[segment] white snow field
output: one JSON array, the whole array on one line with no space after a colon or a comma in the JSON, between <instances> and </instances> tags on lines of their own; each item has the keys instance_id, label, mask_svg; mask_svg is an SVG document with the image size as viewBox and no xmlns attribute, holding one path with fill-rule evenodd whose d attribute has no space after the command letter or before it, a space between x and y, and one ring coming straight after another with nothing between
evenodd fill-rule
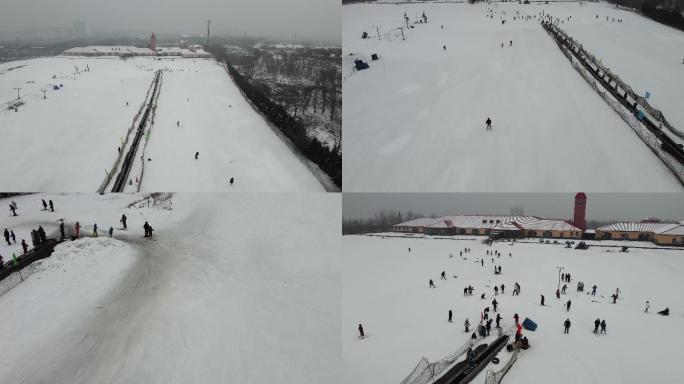
<instances>
[{"instance_id":1,"label":"white snow field","mask_svg":"<svg viewBox=\"0 0 684 384\"><path fill-rule=\"evenodd\" d=\"M0 64L0 124L4 138L0 146L0 161L3 165L0 175L0 191L56 191L73 192L97 190L114 163L120 146L145 99L156 69L165 70L155 117L144 156L147 160L140 190L145 191L256 191L260 192L317 191L324 190L307 163L277 134L243 96L222 67L210 59L173 59L157 60L142 57L123 60L116 58L86 58L52 57ZM16 87L20 87L24 104L17 112L6 110L6 105L16 100ZM141 168L138 163L129 178L135 182ZM52 84L64 84L63 88L53 91ZM47 89L47 99L43 99L42 89ZM228 183L231 177L236 178L233 186ZM194 159L195 152L200 152L199 159Z\"/></svg>"},{"instance_id":2,"label":"white snow field","mask_svg":"<svg viewBox=\"0 0 684 384\"><path fill-rule=\"evenodd\" d=\"M680 191L683 187L667 168L574 69L552 39L539 24L539 14L543 11L552 15L578 15L586 26L592 26L592 13L610 14L610 8L603 4L581 6L577 3L535 4L430 4L373 5L361 4L343 6L343 27L344 179L345 191L562 191L580 188L593 191ZM673 72L671 45L660 44L651 47L652 61L668 61L669 72ZM662 27L645 20L636 27L645 34L635 45L647 45L646 40ZM425 11L429 22L404 30L405 40L400 37L404 11L413 22ZM602 58L601 46L611 44L610 35L576 36L583 42L590 39L600 41L593 53ZM643 52L626 53L629 34L624 39L622 66L633 66L633 71L643 70L639 63L633 63L628 59ZM352 72L355 58L369 62L370 69ZM492 118L492 131L485 131L486 118ZM381 56L377 62L369 60L373 52ZM638 74L648 84L646 70ZM605 28L629 28L627 21L623 25ZM600 31L601 24L586 29ZM370 35L369 39L360 38L364 31ZM670 88L674 92L677 84L673 82ZM378 40L376 26L382 36Z\"/></svg>"},{"instance_id":3,"label":"white snow field","mask_svg":"<svg viewBox=\"0 0 684 384\"><path fill-rule=\"evenodd\" d=\"M222 382L337 383L341 374L340 307L341 288L339 251L341 247L339 197L333 194L265 194L261 195L179 194L162 205L173 210L148 205L145 201L132 208L125 207L142 195L48 195L56 204L55 214L39 211L41 194L17 197L20 217L3 219L0 226L14 228L18 235L31 225L44 224L49 234L55 219L62 216L68 222L98 223L101 230L117 223L122 213L128 215L128 231L117 229L113 237L86 238L58 245L54 255L23 270L34 269L27 279L0 297L0 323L8 334L3 337L3 357L0 361L0 383L217 383ZM155 242L142 238L142 223L147 220L155 228Z\"/></svg>"},{"instance_id":4,"label":"white snow field","mask_svg":"<svg viewBox=\"0 0 684 384\"><path fill-rule=\"evenodd\" d=\"M478 324L481 312L496 297L504 329L513 326L513 313L518 313L522 322L527 316L538 324L536 332L522 331L530 342L530 349L520 352L517 361L503 379L503 383L616 383L680 382L684 369L680 361L680 347L684 341L684 310L681 306L681 293L684 287L681 276L684 271L684 250L644 249L631 248L626 254L616 248L591 247L587 250L566 249L563 245L528 243L495 243L490 247L480 243L483 238L469 237L454 239L387 238L360 236L343 236L343 353L346 383L400 383L422 358L437 361L459 348L471 335L464 333L464 322L467 317L473 327ZM566 293L558 301L555 296L559 278L558 265L573 276ZM499 354L501 365L489 364L473 382L482 384L487 370L499 370L511 354L503 350ZM607 334L593 335L593 321L597 318L606 319ZM496 249L503 255L493 263L485 253ZM505 284L505 294L494 295L493 286ZM572 324L568 335L563 334L563 323L568 317ZM470 285L475 288L473 296L463 296L463 288ZM357 328L360 322L368 338L359 340ZM520 296L511 296L515 281L521 285ZM622 291L615 305L610 297L617 288ZM584 293L578 293L575 288L580 280L585 284ZM670 316L664 317L655 312L670 307ZM493 275L493 265L502 266L502 275ZM631 242L624 245L656 247L652 244ZM596 297L587 294L595 283L598 287ZM651 302L651 313L643 313L646 300ZM454 323L447 322L448 309L453 310ZM473 251L461 258L458 253L466 247ZM540 306L540 294L545 294L546 306ZM569 313L564 307L567 300L573 301ZM427 288L430 277L435 283L436 289ZM441 271L446 271L447 280L440 280ZM484 256L484 268L478 261ZM487 300L479 300L484 291Z\"/></svg>"}]
</instances>

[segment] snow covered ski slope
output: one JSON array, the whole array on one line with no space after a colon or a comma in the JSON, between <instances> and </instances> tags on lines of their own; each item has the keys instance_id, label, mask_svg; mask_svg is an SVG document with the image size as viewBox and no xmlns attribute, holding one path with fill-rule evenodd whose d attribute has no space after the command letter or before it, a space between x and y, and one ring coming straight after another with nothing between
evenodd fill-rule
<instances>
[{"instance_id":1,"label":"snow covered ski slope","mask_svg":"<svg viewBox=\"0 0 684 384\"><path fill-rule=\"evenodd\" d=\"M432 4L348 5L343 7L343 61L344 170L345 191L563 191L581 189L593 191L681 191L681 184L617 114L599 97L573 68L551 38L539 25L539 14L578 15L587 24L594 22L586 16L595 13L608 14L611 10L604 5L589 6L569 3L517 5L503 4ZM429 23L405 29L404 11L412 24L425 11ZM351 71L357 57L370 63L369 70ZM597 33L590 38L608 42L609 38ZM492 131L484 129L487 118L492 119ZM661 54L672 46L659 45ZM370 61L373 53L379 54L379 61ZM371 38L361 39L362 32L367 32ZM603 53L597 48L593 53L600 57ZM633 65L625 58L623 65Z\"/></svg>"},{"instance_id":2,"label":"snow covered ski slope","mask_svg":"<svg viewBox=\"0 0 684 384\"><path fill-rule=\"evenodd\" d=\"M242 96L223 68L210 59L172 59L132 58L125 61L117 58L79 58L53 57L0 64L0 125L3 137L0 147L0 190L7 191L43 190L72 192L97 190L114 164L118 151L143 104L156 70L164 70L163 83L156 110L154 124L146 132L149 141L145 151L136 156L138 162L129 178L133 183L131 189L152 190L197 191L322 191L323 187L303 160L282 140ZM17 96L15 88L19 88L24 105L19 106L18 112L6 108ZM140 182L141 156L145 159L144 178ZM200 152L198 160L193 159L196 152ZM232 176L235 184L228 183ZM43 99L43 89L48 97Z\"/></svg>"},{"instance_id":3,"label":"snow covered ski slope","mask_svg":"<svg viewBox=\"0 0 684 384\"><path fill-rule=\"evenodd\" d=\"M0 382L5 383L284 383L337 383L341 374L340 319L340 199L337 194L182 194L148 207L146 200L128 209L128 204L144 197L139 194L77 195L31 195L13 198L18 203L20 216L1 219L0 227L14 228L19 239L26 236L30 228L42 224L50 234L60 217L71 223L80 220L88 237L58 245L54 255L25 269L34 268L33 274L0 297L0 323L7 334L1 339L4 353L0 363ZM40 198L54 200L56 213L40 211ZM155 230L155 242L144 238L142 225L147 220ZM128 218L128 231L120 229L119 219L124 212ZM116 228L113 239L101 235L112 225ZM95 222L100 226L100 238L90 237ZM7 206L9 199L0 199Z\"/></svg>"},{"instance_id":4,"label":"snow covered ski slope","mask_svg":"<svg viewBox=\"0 0 684 384\"><path fill-rule=\"evenodd\" d=\"M530 342L530 349L521 351L516 362L502 381L508 384L539 383L585 383L630 384L653 382L680 382L684 372L679 351L684 339L684 309L681 298L684 285L680 277L684 271L684 250L644 249L630 248L628 253L620 253L618 248L591 247L587 250L566 249L561 244L517 243L513 246L507 242L486 246L476 237L463 237L459 240L388 238L360 236L343 236L343 355L345 363L345 383L400 383L424 356L433 363L453 352L468 340L470 333L464 333L464 321L468 317L472 329L479 323L481 312L496 298L504 329L512 326L515 312L523 321L527 316L539 325L535 332L522 330ZM558 266L572 277L565 294L555 298L559 275ZM484 383L485 370L499 370L511 355L504 350L499 353L501 364L487 366L472 383ZM607 333L599 336L592 333L595 318L606 319ZM359 341L357 327L360 322L369 337ZM506 293L494 296L494 286L502 283ZM517 282L522 286L520 296L512 296L513 285ZM474 287L473 296L463 296L463 288L469 285ZM571 322L569 334L563 334L563 322L569 318ZM616 304L612 304L611 296L618 287L621 292ZM625 245L656 247L650 243L625 242ZM670 307L670 316L664 317L655 312ZM487 256L486 251L501 252L501 258ZM493 275L494 265L501 266L502 275ZM596 297L588 294L595 283L598 287ZM584 282L584 292L577 292L576 288L579 281ZM647 299L651 305L650 313L643 313ZM453 324L447 321L450 308L453 312ZM428 288L428 279L434 280L436 288ZM568 299L572 302L569 313L564 307ZM543 293L546 306L540 306L540 297ZM458 254L465 248L471 248L471 253ZM446 272L447 280L439 279L442 271ZM486 300L479 299L482 293L486 293Z\"/></svg>"}]
</instances>

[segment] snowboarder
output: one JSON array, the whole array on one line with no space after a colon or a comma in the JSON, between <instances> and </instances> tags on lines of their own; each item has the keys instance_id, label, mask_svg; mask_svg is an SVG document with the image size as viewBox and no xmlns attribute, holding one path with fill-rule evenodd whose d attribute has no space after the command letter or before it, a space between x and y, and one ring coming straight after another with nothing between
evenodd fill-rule
<instances>
[{"instance_id":1,"label":"snowboarder","mask_svg":"<svg viewBox=\"0 0 684 384\"><path fill-rule=\"evenodd\" d=\"M566 311L569 311L571 306L571 302L569 299L566 304Z\"/></svg>"},{"instance_id":2,"label":"snowboarder","mask_svg":"<svg viewBox=\"0 0 684 384\"><path fill-rule=\"evenodd\" d=\"M9 205L10 209L10 210L12 214L12 216L19 216L16 213L16 207L11 204Z\"/></svg>"},{"instance_id":3,"label":"snowboarder","mask_svg":"<svg viewBox=\"0 0 684 384\"><path fill-rule=\"evenodd\" d=\"M650 308L650 302L648 301L646 301L645 308L644 312L647 313L648 313L648 312Z\"/></svg>"},{"instance_id":4,"label":"snowboarder","mask_svg":"<svg viewBox=\"0 0 684 384\"><path fill-rule=\"evenodd\" d=\"M594 322L594 329L593 333L596 334L597 334L599 329L600 324L600 320L598 317Z\"/></svg>"},{"instance_id":5,"label":"snowboarder","mask_svg":"<svg viewBox=\"0 0 684 384\"><path fill-rule=\"evenodd\" d=\"M452 323L450 322L452 322L452 317L453 315L452 312L451 308L448 312L448 322Z\"/></svg>"},{"instance_id":6,"label":"snowboarder","mask_svg":"<svg viewBox=\"0 0 684 384\"><path fill-rule=\"evenodd\" d=\"M126 222L127 218L125 214L122 214L122 216L120 220L121 224L122 223L124 231L125 230L127 230L127 226Z\"/></svg>"},{"instance_id":7,"label":"snowboarder","mask_svg":"<svg viewBox=\"0 0 684 384\"><path fill-rule=\"evenodd\" d=\"M47 210L48 208L47 203L44 199L40 199L42 200L43 210Z\"/></svg>"},{"instance_id":8,"label":"snowboarder","mask_svg":"<svg viewBox=\"0 0 684 384\"><path fill-rule=\"evenodd\" d=\"M543 306L545 305L545 298L543 294L541 295L541 299L540 303L542 307Z\"/></svg>"},{"instance_id":9,"label":"snowboarder","mask_svg":"<svg viewBox=\"0 0 684 384\"><path fill-rule=\"evenodd\" d=\"M502 319L501 315L498 313L497 312L497 316L495 320L496 320L496 328L500 328L500 322Z\"/></svg>"},{"instance_id":10,"label":"snowboarder","mask_svg":"<svg viewBox=\"0 0 684 384\"><path fill-rule=\"evenodd\" d=\"M441 278L442 280L446 280L446 273L447 272L443 271L441 273Z\"/></svg>"},{"instance_id":11,"label":"snowboarder","mask_svg":"<svg viewBox=\"0 0 684 384\"><path fill-rule=\"evenodd\" d=\"M93 227L93 237L98 237L98 233L97 231L98 227L96 223L95 223Z\"/></svg>"},{"instance_id":12,"label":"snowboarder","mask_svg":"<svg viewBox=\"0 0 684 384\"><path fill-rule=\"evenodd\" d=\"M569 333L569 329L571 325L569 318L565 320L564 325L564 334L568 334Z\"/></svg>"},{"instance_id":13,"label":"snowboarder","mask_svg":"<svg viewBox=\"0 0 684 384\"><path fill-rule=\"evenodd\" d=\"M195 156L195 160L197 160L199 155L199 152L196 152Z\"/></svg>"},{"instance_id":14,"label":"snowboarder","mask_svg":"<svg viewBox=\"0 0 684 384\"><path fill-rule=\"evenodd\" d=\"M595 296L597 287L595 284L592 288L592 292L591 295L594 296Z\"/></svg>"},{"instance_id":15,"label":"snowboarder","mask_svg":"<svg viewBox=\"0 0 684 384\"><path fill-rule=\"evenodd\" d=\"M80 234L80 229L81 227L79 222L76 222L75 227L76 238L79 238Z\"/></svg>"},{"instance_id":16,"label":"snowboarder","mask_svg":"<svg viewBox=\"0 0 684 384\"><path fill-rule=\"evenodd\" d=\"M606 332L606 323L605 319L603 319L600 324L601 330L600 328L600 333L603 334L607 333Z\"/></svg>"},{"instance_id":17,"label":"snowboarder","mask_svg":"<svg viewBox=\"0 0 684 384\"><path fill-rule=\"evenodd\" d=\"M468 331L469 333L469 329L470 323L469 321L466 317L464 324L466 334Z\"/></svg>"},{"instance_id":18,"label":"snowboarder","mask_svg":"<svg viewBox=\"0 0 684 384\"><path fill-rule=\"evenodd\" d=\"M64 240L65 238L65 230L64 223L65 222L61 221L59 226L60 230L60 240Z\"/></svg>"},{"instance_id":19,"label":"snowboarder","mask_svg":"<svg viewBox=\"0 0 684 384\"><path fill-rule=\"evenodd\" d=\"M23 253L26 254L27 254L28 250L28 244L24 241L26 240L22 239L21 244L21 245L23 249Z\"/></svg>"},{"instance_id":20,"label":"snowboarder","mask_svg":"<svg viewBox=\"0 0 684 384\"><path fill-rule=\"evenodd\" d=\"M49 207L51 212L54 212L54 208L53 201L51 200L49 200Z\"/></svg>"},{"instance_id":21,"label":"snowboarder","mask_svg":"<svg viewBox=\"0 0 684 384\"><path fill-rule=\"evenodd\" d=\"M4 236L7 243L10 247L12 245L10 241L10 235L8 229L5 228L4 232Z\"/></svg>"},{"instance_id":22,"label":"snowboarder","mask_svg":"<svg viewBox=\"0 0 684 384\"><path fill-rule=\"evenodd\" d=\"M361 323L360 325L359 323L358 328L359 334L359 338L361 339L365 337L365 334Z\"/></svg>"},{"instance_id":23,"label":"snowboarder","mask_svg":"<svg viewBox=\"0 0 684 384\"><path fill-rule=\"evenodd\" d=\"M498 303L496 299L493 299L492 304L494 313L495 312L497 312L497 307Z\"/></svg>"},{"instance_id":24,"label":"snowboarder","mask_svg":"<svg viewBox=\"0 0 684 384\"><path fill-rule=\"evenodd\" d=\"M429 279L429 288L436 288L434 284L433 280Z\"/></svg>"},{"instance_id":25,"label":"snowboarder","mask_svg":"<svg viewBox=\"0 0 684 384\"><path fill-rule=\"evenodd\" d=\"M486 121L486 128L487 130L491 130L492 128L491 126L492 122L490 118L488 117Z\"/></svg>"},{"instance_id":26,"label":"snowboarder","mask_svg":"<svg viewBox=\"0 0 684 384\"><path fill-rule=\"evenodd\" d=\"M113 229L114 231L113 227L110 226L109 233L110 238L114 237L113 236Z\"/></svg>"}]
</instances>

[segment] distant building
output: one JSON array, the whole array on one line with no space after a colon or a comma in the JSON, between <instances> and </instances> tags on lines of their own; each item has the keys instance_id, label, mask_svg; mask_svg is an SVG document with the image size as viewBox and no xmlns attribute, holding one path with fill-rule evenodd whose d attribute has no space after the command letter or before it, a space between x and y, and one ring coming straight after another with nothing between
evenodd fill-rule
<instances>
[{"instance_id":1,"label":"distant building","mask_svg":"<svg viewBox=\"0 0 684 384\"><path fill-rule=\"evenodd\" d=\"M596 229L596 239L601 240L621 240L644 241L651 241L661 245L684 245L684 225L677 223L647 222L620 222L600 227Z\"/></svg>"}]
</instances>

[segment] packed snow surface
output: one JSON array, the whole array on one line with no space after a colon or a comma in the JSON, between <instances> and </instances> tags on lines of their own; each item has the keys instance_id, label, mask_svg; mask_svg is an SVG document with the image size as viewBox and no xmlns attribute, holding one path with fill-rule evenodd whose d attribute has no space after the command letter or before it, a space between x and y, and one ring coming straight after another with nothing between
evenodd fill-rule
<instances>
[{"instance_id":1,"label":"packed snow surface","mask_svg":"<svg viewBox=\"0 0 684 384\"><path fill-rule=\"evenodd\" d=\"M0 64L0 124L4 138L0 144L0 162L4 165L0 171L0 191L53 191L76 192L97 190L118 156L118 151L144 100L157 69L164 70L163 82L145 156L145 169L141 187L142 191L322 191L323 187L306 164L247 101L222 67L210 59L158 59L140 57L124 60L117 58L88 58L52 57ZM24 104L16 111L6 109L8 103L16 102L17 92L14 88L19 88ZM231 177L236 181L231 187L229 182ZM41 90L46 90L46 100ZM136 182L134 174L129 178Z\"/></svg>"},{"instance_id":2,"label":"packed snow surface","mask_svg":"<svg viewBox=\"0 0 684 384\"><path fill-rule=\"evenodd\" d=\"M101 230L117 223L122 212L128 216L128 230L115 229L114 238L91 238L88 228L84 232L89 237L59 245L54 255L42 262L31 275L0 298L3 313L0 323L10 334L3 337L4 356L0 361L0 383L217 383L221 382L334 383L341 377L339 251L340 247L340 197L333 194L289 194L239 195L203 194L176 195L162 206L147 206L147 199L128 209L127 205L143 196L121 194L117 195L50 195L58 212L48 213L39 210L41 194L16 198L20 216L2 220L2 227L21 228L49 223L54 217L98 223ZM155 241L142 238L142 223L148 220L155 230Z\"/></svg>"},{"instance_id":3,"label":"packed snow surface","mask_svg":"<svg viewBox=\"0 0 684 384\"><path fill-rule=\"evenodd\" d=\"M644 242L596 242L587 250L566 249L562 244L516 243L498 242L490 247L481 243L482 237L464 237L452 239L345 236L343 240L343 357L345 361L345 382L362 383L398 383L408 375L422 357L435 362L459 348L471 335L464 332L464 322L467 317L473 327L479 323L481 311L497 298L504 328L513 326L513 314L518 313L522 322L527 316L538 324L536 332L522 331L530 342L531 348L521 352L517 361L504 379L503 383L616 383L679 382L684 373L679 351L684 339L684 309L681 305L681 293L684 288L681 276L684 271L684 250L666 250ZM563 273L571 273L572 280L559 300L555 297L559 276L558 267L563 267ZM510 354L504 350L498 354L503 364L487 366L474 382L482 384L487 369L499 370ZM607 333L599 336L592 333L595 318L606 319ZM626 253L619 252L619 244L649 246L657 249L631 249ZM368 338L359 340L357 328L360 322L363 326ZM494 296L493 286L505 284L505 293ZM568 335L563 334L563 323L568 317L572 324ZM515 281L521 285L520 296L511 296ZM463 296L463 288L469 285L474 287L473 296ZM612 304L611 296L619 288L621 292L616 304ZM670 307L670 316L664 317L655 312ZM501 257L487 256L486 251L499 250ZM493 275L494 266L502 266L502 275ZM447 322L449 308L453 311L454 323ZM647 299L651 304L650 313L643 313ZM598 286L596 297L589 294L594 284ZM435 281L436 289L428 288L428 279ZM584 282L584 292L577 292L577 284ZM564 307L568 299L572 301L569 313ZM440 280L441 271L446 271L447 280ZM540 297L543 293L546 306L540 306ZM458 254L468 247L472 252ZM595 244L611 245L615 247L600 247ZM482 293L486 293L486 300L479 299Z\"/></svg>"},{"instance_id":4,"label":"packed snow surface","mask_svg":"<svg viewBox=\"0 0 684 384\"><path fill-rule=\"evenodd\" d=\"M523 5L504 3L470 5L430 3L389 5L356 4L343 7L343 25L344 183L346 191L562 191L581 189L593 191L680 191L683 187L659 159L574 69L550 36L539 25L540 13L572 17L570 34L580 29L587 32L577 36L596 55L621 64L613 68L628 81L648 85L650 92L677 103L678 82L671 81L661 89L655 79L681 69L679 45L684 33L669 29L631 14L618 24L595 18L595 14L622 17L627 13L603 4L556 3ZM407 29L403 17L405 11L412 25L424 10L429 22ZM354 60L359 58L371 64L368 70L352 71ZM660 71L659 62L668 69L656 76L643 68L646 61L654 71ZM492 131L484 130L487 117L492 119ZM612 37L622 33L626 33L616 43ZM373 53L379 54L379 61L370 60ZM361 38L363 32L370 34L368 39ZM632 59L644 55L650 56L641 60Z\"/></svg>"}]
</instances>

